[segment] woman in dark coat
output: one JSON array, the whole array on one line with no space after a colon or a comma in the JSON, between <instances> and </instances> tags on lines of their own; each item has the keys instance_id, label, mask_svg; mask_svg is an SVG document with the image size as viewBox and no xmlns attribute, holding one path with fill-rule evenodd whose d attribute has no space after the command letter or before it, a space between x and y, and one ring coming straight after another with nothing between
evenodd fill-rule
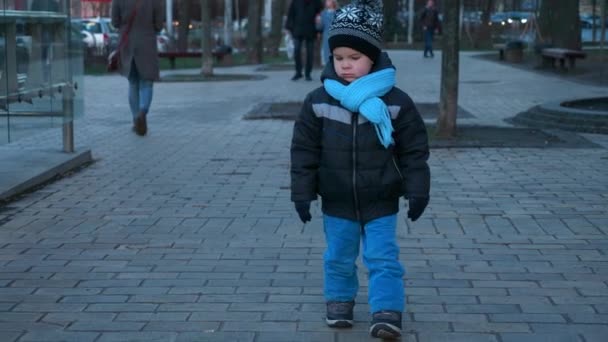
<instances>
[{"instance_id":1,"label":"woman in dark coat","mask_svg":"<svg viewBox=\"0 0 608 342\"><path fill-rule=\"evenodd\" d=\"M292 0L288 12L286 24L286 28L292 36L294 43L294 54L296 74L291 79L295 81L302 78L302 68L301 51L302 43L306 42L306 59L305 74L306 80L311 81L311 75L313 64L313 55L314 43L316 38L317 32L315 21L316 16L322 11L322 5L320 0Z\"/></svg>"},{"instance_id":2,"label":"woman in dark coat","mask_svg":"<svg viewBox=\"0 0 608 342\"><path fill-rule=\"evenodd\" d=\"M133 128L136 133L143 136L147 133L147 122L146 118L151 104L153 92L153 82L159 78L159 67L156 37L163 27L164 12L162 0L112 0L112 25L120 30L121 38L127 30L132 13L136 10L134 19L125 44L120 45L120 73L129 79L129 102L134 124Z\"/></svg>"}]
</instances>

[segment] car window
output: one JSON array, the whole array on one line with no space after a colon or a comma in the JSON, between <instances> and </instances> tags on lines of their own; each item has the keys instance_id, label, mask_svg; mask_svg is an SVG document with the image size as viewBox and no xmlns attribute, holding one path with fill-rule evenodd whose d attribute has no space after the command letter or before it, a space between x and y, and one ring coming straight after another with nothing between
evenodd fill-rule
<instances>
[{"instance_id":1,"label":"car window","mask_svg":"<svg viewBox=\"0 0 608 342\"><path fill-rule=\"evenodd\" d=\"M83 29L91 33L102 33L101 26L99 23L91 22L83 22Z\"/></svg>"}]
</instances>

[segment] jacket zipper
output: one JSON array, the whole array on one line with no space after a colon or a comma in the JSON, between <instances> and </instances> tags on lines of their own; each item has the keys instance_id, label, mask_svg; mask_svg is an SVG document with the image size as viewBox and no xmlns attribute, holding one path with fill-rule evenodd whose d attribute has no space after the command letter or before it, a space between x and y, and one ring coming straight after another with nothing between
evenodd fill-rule
<instances>
[{"instance_id":1,"label":"jacket zipper","mask_svg":"<svg viewBox=\"0 0 608 342\"><path fill-rule=\"evenodd\" d=\"M357 164L356 141L358 121L358 114L354 112L352 125L353 127L352 154L353 167L352 174L353 191L355 208L357 220L361 223L361 217L360 213L358 196L357 192L356 171Z\"/></svg>"},{"instance_id":2,"label":"jacket zipper","mask_svg":"<svg viewBox=\"0 0 608 342\"><path fill-rule=\"evenodd\" d=\"M404 180L403 176L398 166L394 156L393 155L392 160L396 170L398 173L402 181Z\"/></svg>"}]
</instances>

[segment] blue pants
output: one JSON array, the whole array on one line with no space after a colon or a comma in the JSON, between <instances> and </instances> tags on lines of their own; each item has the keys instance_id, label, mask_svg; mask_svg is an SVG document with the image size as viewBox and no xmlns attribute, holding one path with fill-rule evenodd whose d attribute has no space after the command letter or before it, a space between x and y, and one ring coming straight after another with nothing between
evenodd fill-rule
<instances>
[{"instance_id":1,"label":"blue pants","mask_svg":"<svg viewBox=\"0 0 608 342\"><path fill-rule=\"evenodd\" d=\"M153 93L153 81L141 79L135 63L133 60L128 78L129 84L129 104L134 119L138 117L138 116L141 111L144 115L148 113L151 104Z\"/></svg>"},{"instance_id":2,"label":"blue pants","mask_svg":"<svg viewBox=\"0 0 608 342\"><path fill-rule=\"evenodd\" d=\"M393 215L380 218L367 223L363 229L358 222L324 215L324 228L327 245L327 249L324 255L324 296L327 301L350 301L355 299L359 287L355 262L358 256L361 242L363 247L363 261L369 272L369 305L372 313L383 310L389 310L403 312L405 303L405 292L403 278L404 270L398 259L399 255L399 248L396 242L396 230L397 216Z\"/></svg>"},{"instance_id":3,"label":"blue pants","mask_svg":"<svg viewBox=\"0 0 608 342\"><path fill-rule=\"evenodd\" d=\"M428 28L424 30L424 42L425 46L424 51L424 55L426 57L428 53L431 56L435 55L433 53L433 48L432 44L433 44L434 33L434 29L432 28Z\"/></svg>"}]
</instances>

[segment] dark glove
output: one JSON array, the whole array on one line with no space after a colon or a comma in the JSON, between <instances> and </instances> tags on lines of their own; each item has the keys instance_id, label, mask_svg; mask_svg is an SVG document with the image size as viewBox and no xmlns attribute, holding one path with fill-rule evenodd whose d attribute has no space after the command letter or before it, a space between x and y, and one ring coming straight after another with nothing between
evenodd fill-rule
<instances>
[{"instance_id":1,"label":"dark glove","mask_svg":"<svg viewBox=\"0 0 608 342\"><path fill-rule=\"evenodd\" d=\"M429 202L429 198L427 197L413 197L409 199L409 203L408 218L412 220L412 221L416 221L423 213Z\"/></svg>"},{"instance_id":2,"label":"dark glove","mask_svg":"<svg viewBox=\"0 0 608 342\"><path fill-rule=\"evenodd\" d=\"M312 217L310 213L310 202L308 201L304 201L300 202L295 202L295 208L302 222L305 223L311 221Z\"/></svg>"}]
</instances>

